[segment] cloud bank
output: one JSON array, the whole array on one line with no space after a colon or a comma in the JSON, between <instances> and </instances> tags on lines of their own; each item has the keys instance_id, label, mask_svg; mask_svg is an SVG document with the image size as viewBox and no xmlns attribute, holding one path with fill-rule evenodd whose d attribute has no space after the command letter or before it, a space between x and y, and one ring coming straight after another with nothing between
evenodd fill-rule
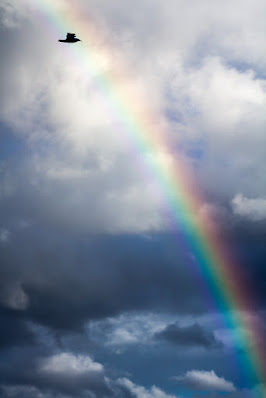
<instances>
[{"instance_id":1,"label":"cloud bank","mask_svg":"<svg viewBox=\"0 0 266 398\"><path fill-rule=\"evenodd\" d=\"M252 220L254 221L258 221L263 220L266 218L266 199L264 198L257 198L251 199L247 198L240 194L238 194L233 198L232 203L234 213L236 214Z\"/></svg>"},{"instance_id":2,"label":"cloud bank","mask_svg":"<svg viewBox=\"0 0 266 398\"><path fill-rule=\"evenodd\" d=\"M266 8L264 0L193 0L186 2L179 0L118 0L114 2L107 0L54 0L50 11L68 6L71 10L78 9L93 33L89 38L83 37L79 47L67 47L56 41L67 32L55 31L48 10L41 9L37 1L2 0L0 7L0 265L0 347L3 359L0 363L0 396L11 398L53 398L169 398L177 394L170 380L173 374L183 375L179 381L210 391L226 391L230 398L252 393L252 388L241 377L232 358L234 348L241 348L231 336L237 336L238 330L228 328L222 321L224 313L219 312L193 259L193 250L185 244L177 222L175 235L170 226L173 221L166 199L171 196L160 181L160 171L150 167L158 158L165 166L172 160L185 163L203 196L199 216L207 213L214 222L225 245L229 242L249 283L251 294L249 307L264 331L265 291L265 161L266 91L265 14ZM132 110L137 110L140 120L152 114L150 127L155 141L159 131L169 148L142 146L130 134L129 125ZM128 100L129 114L123 114L98 83L105 75L118 77L121 90ZM97 61L95 71L81 58L89 50ZM70 21L67 30L79 33L79 28ZM217 337L217 327L225 340L222 348Z\"/></svg>"}]
</instances>

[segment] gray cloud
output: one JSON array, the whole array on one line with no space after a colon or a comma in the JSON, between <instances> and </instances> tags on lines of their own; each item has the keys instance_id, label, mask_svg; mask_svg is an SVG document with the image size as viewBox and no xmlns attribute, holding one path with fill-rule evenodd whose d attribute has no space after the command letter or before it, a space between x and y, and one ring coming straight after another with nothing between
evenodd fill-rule
<instances>
[{"instance_id":1,"label":"gray cloud","mask_svg":"<svg viewBox=\"0 0 266 398\"><path fill-rule=\"evenodd\" d=\"M0 337L0 349L5 349L11 346L32 344L36 342L33 334L30 327L23 318L23 315L19 312L21 311L9 310L5 308L0 307L0 320L1 324Z\"/></svg>"},{"instance_id":2,"label":"gray cloud","mask_svg":"<svg viewBox=\"0 0 266 398\"><path fill-rule=\"evenodd\" d=\"M193 370L186 372L185 376L176 377L176 380L186 382L195 388L205 389L209 390L220 391L231 392L236 391L236 389L232 382L226 380L222 377L217 376L213 370L210 371Z\"/></svg>"},{"instance_id":3,"label":"gray cloud","mask_svg":"<svg viewBox=\"0 0 266 398\"><path fill-rule=\"evenodd\" d=\"M133 382L126 378L121 378L123 379L118 380L119 384L120 384L125 387L131 392L133 397L140 398L177 398L176 395L168 394L163 391L157 387L153 386L149 389L145 388L145 387L134 384Z\"/></svg>"},{"instance_id":4,"label":"gray cloud","mask_svg":"<svg viewBox=\"0 0 266 398\"><path fill-rule=\"evenodd\" d=\"M235 213L246 218L250 218L250 219L255 221L264 220L266 217L266 199L264 198L247 198L240 194L238 194L233 198L232 203L234 213Z\"/></svg>"},{"instance_id":5,"label":"gray cloud","mask_svg":"<svg viewBox=\"0 0 266 398\"><path fill-rule=\"evenodd\" d=\"M183 313L188 311L195 312L202 312L205 302L189 292L195 291L194 281L190 279L186 266L189 259L180 256L173 245L168 244L168 248L173 251L172 260L159 236L148 239L135 236L93 238L82 235L78 238L69 233L65 234L52 232L50 229L41 231L37 228L32 226L28 230L16 231L11 246L2 248L2 261L1 278L6 290L6 295L2 300L4 305L8 307L17 307L22 315L38 323L60 329L80 329L87 320L100 318L120 313L121 311L156 308L161 309L174 309ZM15 246L17 251L12 252ZM21 260L24 265L21 269ZM17 291L14 286L18 286Z\"/></svg>"},{"instance_id":6,"label":"gray cloud","mask_svg":"<svg viewBox=\"0 0 266 398\"><path fill-rule=\"evenodd\" d=\"M171 324L167 326L161 331L156 333L155 336L156 339L164 340L175 345L192 347L195 346L203 347L207 349L212 348L221 348L222 344L216 339L213 333L208 331L201 327L197 322L193 324L188 326L180 326L177 324Z\"/></svg>"}]
</instances>

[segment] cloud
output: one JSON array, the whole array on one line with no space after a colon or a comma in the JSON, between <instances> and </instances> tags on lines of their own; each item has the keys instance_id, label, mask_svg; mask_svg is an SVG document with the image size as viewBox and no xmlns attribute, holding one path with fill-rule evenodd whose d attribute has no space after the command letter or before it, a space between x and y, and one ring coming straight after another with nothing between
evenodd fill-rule
<instances>
[{"instance_id":1,"label":"cloud","mask_svg":"<svg viewBox=\"0 0 266 398\"><path fill-rule=\"evenodd\" d=\"M47 392L47 394L42 392L37 388L33 386L22 386L18 385L16 386L3 386L0 391L0 393L2 393L4 397L9 398L51 398L51 394ZM59 398L63 398L62 396Z\"/></svg>"},{"instance_id":2,"label":"cloud","mask_svg":"<svg viewBox=\"0 0 266 398\"><path fill-rule=\"evenodd\" d=\"M9 242L10 236L10 232L9 230L4 228L0 228L0 243L5 244Z\"/></svg>"},{"instance_id":3,"label":"cloud","mask_svg":"<svg viewBox=\"0 0 266 398\"><path fill-rule=\"evenodd\" d=\"M131 393L132 393L134 397L139 398L177 398L177 395L167 394L156 386L153 386L149 389L146 388L135 384L128 379L126 378L122 378L118 380L120 384L128 388Z\"/></svg>"},{"instance_id":4,"label":"cloud","mask_svg":"<svg viewBox=\"0 0 266 398\"><path fill-rule=\"evenodd\" d=\"M13 29L19 27L21 19L27 15L28 7L26 2L17 3L16 1L12 0L3 0L0 5L0 26L2 26L7 29Z\"/></svg>"},{"instance_id":5,"label":"cloud","mask_svg":"<svg viewBox=\"0 0 266 398\"><path fill-rule=\"evenodd\" d=\"M117 379L112 381L112 385L113 389L108 398L178 398L179 395L166 394L164 391L153 385L150 389L136 384L125 378ZM10 386L6 386L1 387L0 393L6 398L53 398L53 392L43 391L33 386L22 386L24 385ZM243 389L232 392L226 392L226 396L229 398L239 398L243 397L248 398L253 398L258 395L263 394L266 386L260 385L254 387L254 389ZM88 391L81 395L68 395L57 393L57 398L71 398L88 397ZM187 395L191 393L189 392L184 394Z\"/></svg>"},{"instance_id":6,"label":"cloud","mask_svg":"<svg viewBox=\"0 0 266 398\"><path fill-rule=\"evenodd\" d=\"M105 377L104 367L99 363L92 360L90 356L86 355L77 355L67 352L60 352L42 360L40 359L35 371L36 373L34 383L37 387L44 389L52 389L67 395L76 396L86 391L90 391L98 396L111 396L111 390Z\"/></svg>"},{"instance_id":7,"label":"cloud","mask_svg":"<svg viewBox=\"0 0 266 398\"><path fill-rule=\"evenodd\" d=\"M2 283L0 283L1 289L0 297L0 301L4 307L15 310L25 310L28 306L28 298L23 289L21 285L18 281L11 281L13 282L9 283L6 281L2 281Z\"/></svg>"},{"instance_id":8,"label":"cloud","mask_svg":"<svg viewBox=\"0 0 266 398\"><path fill-rule=\"evenodd\" d=\"M219 226L222 218L229 230L240 214L247 219L247 230L251 219L264 219L265 173L261 166L265 160L266 91L265 87L265 2L261 0L208 0L185 2L181 0L127 0L112 2L105 0L54 1L54 10L70 5L81 11L87 28L92 26L93 36L84 37L80 47L61 46L57 41L59 34L49 18L49 6L44 14L36 2L5 0L0 4L0 93L0 211L1 215L0 246L0 303L0 317L4 325L1 336L5 359L0 368L1 382L17 386L7 394L21 396L39 394L82 395L86 394L128 396L165 396L163 386L173 362L181 374L185 367L184 361L200 360L216 371L218 351L210 349L218 343L214 335L193 322L196 314L203 314L210 310L204 298L204 289L194 277L190 256L178 232L175 237L166 234L169 228L165 218L165 208L158 170L147 167L151 159L165 164L179 155L192 168L198 187L206 197L200 211L209 215ZM131 368L137 373L154 359L163 367L151 346L142 356L141 367L132 353L142 339L146 343L149 337L167 365L158 375L149 375L146 368L143 372L143 387L132 382L127 386L106 379L105 367L92 359L91 353L101 345L100 358L108 358L112 371L123 373ZM143 326L118 323L94 340L84 332L87 323L108 321L108 317L143 311L154 313L159 311L191 317L191 326L182 327L170 318L154 326L144 319ZM257 255L259 242L265 232L260 229L251 249L250 243L243 267L265 303L264 268L265 248ZM170 149L168 154L160 145L154 153L152 146L142 147L129 135L135 109L143 122L150 114L152 137L156 140L157 126ZM174 344L205 347L200 358L187 357L182 361L166 359L173 346L154 343L152 336L156 333L162 341L170 341ZM116 106L98 83L104 77L103 72L118 78L120 93L125 94L121 103L129 107L129 115ZM129 346L118 366L110 347ZM86 61L87 51L95 55L96 70ZM219 358L219 367L227 367L227 353L222 352ZM69 353L66 342L75 335L74 353ZM19 220L31 220L28 228L17 228ZM57 350L59 343L66 346L60 355ZM246 231L241 231L235 241L240 242ZM161 381L160 387L146 388L157 383L157 376ZM215 375L210 372L209 379L215 380Z\"/></svg>"},{"instance_id":9,"label":"cloud","mask_svg":"<svg viewBox=\"0 0 266 398\"><path fill-rule=\"evenodd\" d=\"M31 345L36 343L35 337L29 325L23 317L20 311L13 310L4 308L1 305L0 310L0 320L1 324L0 335L0 348L1 350L16 346Z\"/></svg>"},{"instance_id":10,"label":"cloud","mask_svg":"<svg viewBox=\"0 0 266 398\"><path fill-rule=\"evenodd\" d=\"M127 126L121 122L121 117L106 100L106 96L93 81L93 77L82 64L74 61L68 50L49 38L48 43L45 27L37 27L34 14L28 13L25 20L21 17L20 29L25 38L21 44L20 35L7 32L2 44L6 56L3 61L0 85L4 100L0 107L1 119L11 126L15 133L32 152L25 154L18 167L8 171L11 177L14 194L13 200L25 198L28 205L27 211L32 219L41 218L54 224L96 233L144 233L152 231L165 231L168 227L164 217L164 204L157 176L146 170L146 154L133 150ZM111 7L106 1L92 2L90 10L94 22L106 40L102 48L96 39L95 48L99 58L107 58L105 67L107 71L120 67L118 60L127 66L128 79L121 79L121 90L128 95L137 91L141 110L145 115L152 108L173 148L182 148L189 160L193 164L188 154L191 147L201 149L203 157L196 160L198 184L217 194L232 198L240 188L243 192L263 190L261 167L263 156L262 143L265 121L265 81L256 74L254 61L249 68L242 69L226 61L230 54L244 62L244 54L239 54L239 47L224 39L224 28L230 36L234 31L233 21L228 22L226 12L235 15L236 23L242 21L228 2L222 10L216 1L211 7L207 1L200 5L194 4L193 9L182 3L181 10L172 2L166 5L160 0L153 3L152 17L139 21L137 9L149 10L149 1L134 7L126 1ZM255 11L246 0L246 9L260 21L261 2L256 3ZM248 181L242 177L251 166L257 178ZM249 31L259 36L259 23L252 25L248 19ZM228 175L223 184L216 185L217 178L224 172ZM158 147L158 154L149 154L162 162L163 150ZM242 24L237 25L244 43L248 42L243 31ZM197 60L191 60L196 48L202 53ZM84 2L79 2L85 16L88 9ZM257 135L249 134L256 125ZM218 53L207 51L214 47ZM204 39L206 48L199 43ZM256 159L249 155L256 152ZM120 55L114 57L111 50ZM194 23L186 25L186 20Z\"/></svg>"},{"instance_id":11,"label":"cloud","mask_svg":"<svg viewBox=\"0 0 266 398\"><path fill-rule=\"evenodd\" d=\"M205 389L216 391L223 391L232 392L236 390L236 389L232 382L226 380L222 377L218 377L214 371L207 371L194 370L190 371L187 371L184 376L177 376L175 380L184 382L194 387L194 388Z\"/></svg>"},{"instance_id":12,"label":"cloud","mask_svg":"<svg viewBox=\"0 0 266 398\"><path fill-rule=\"evenodd\" d=\"M76 235L76 232L54 230L51 226L40 229L36 224L26 229L19 229L14 232L13 245L0 246L1 264L1 288L0 300L5 307L19 311L23 317L35 323L47 326L58 331L80 331L88 321L102 319L129 311L174 310L180 313L201 313L205 307L201 296L200 289L196 289L195 280L191 279L188 265L190 258L176 250L176 243L168 240L168 236L152 236L148 238L134 235L120 236L98 236ZM128 330L131 336L134 336L134 330ZM173 251L170 259L168 250ZM118 328L124 329L124 325L120 324Z\"/></svg>"},{"instance_id":13,"label":"cloud","mask_svg":"<svg viewBox=\"0 0 266 398\"><path fill-rule=\"evenodd\" d=\"M75 355L71 353L61 352L35 362L35 367L30 366L31 372L26 371L22 377L22 373L19 379L20 383L14 384L9 384L3 383L1 390L7 398L27 397L50 398L55 395L62 398L86 397L90 396L110 398L177 398L175 395L167 394L160 388L153 386L149 389L139 385L135 384L127 378L111 378L106 375L106 371L101 364L93 361L90 356L79 355Z\"/></svg>"},{"instance_id":14,"label":"cloud","mask_svg":"<svg viewBox=\"0 0 266 398\"><path fill-rule=\"evenodd\" d=\"M93 361L90 357L86 356L81 356L83 355L76 356L70 353L60 353L46 359L45 360L42 365L40 371L46 373L57 373L68 374L75 377L83 374L89 372L103 372L103 366L98 363Z\"/></svg>"},{"instance_id":15,"label":"cloud","mask_svg":"<svg viewBox=\"0 0 266 398\"><path fill-rule=\"evenodd\" d=\"M69 353L61 353L48 358L42 362L38 370L41 380L43 380L46 385L50 385L62 392L75 393L88 389L98 391L98 394L108 392L108 387L104 380L104 367L99 363L95 362L88 356L80 355L76 356Z\"/></svg>"},{"instance_id":16,"label":"cloud","mask_svg":"<svg viewBox=\"0 0 266 398\"><path fill-rule=\"evenodd\" d=\"M213 333L208 331L201 327L197 322L193 324L188 326L180 326L177 324L171 324L166 326L162 331L158 332L154 335L156 339L164 340L176 345L193 347L194 346L199 346L206 348L221 348L222 344L218 341L216 339Z\"/></svg>"},{"instance_id":17,"label":"cloud","mask_svg":"<svg viewBox=\"0 0 266 398\"><path fill-rule=\"evenodd\" d=\"M150 345L154 345L153 335L164 326L166 321L168 321L169 315L163 314L158 314L147 312L134 312L123 313L116 316L93 321L90 321L87 327L90 339L101 345L105 345L109 348L113 349L117 352L123 352L123 350L132 346L145 346L146 348Z\"/></svg>"},{"instance_id":18,"label":"cloud","mask_svg":"<svg viewBox=\"0 0 266 398\"><path fill-rule=\"evenodd\" d=\"M237 194L233 199L232 201L232 205L234 213L248 219L256 221L264 220L266 217L266 199L264 198L258 198L250 199L245 197L241 194Z\"/></svg>"},{"instance_id":19,"label":"cloud","mask_svg":"<svg viewBox=\"0 0 266 398\"><path fill-rule=\"evenodd\" d=\"M131 92L130 86L136 85L141 93L147 92L148 99L142 102L143 107L155 108L162 125L171 128L171 146L188 149L200 145L204 157L197 164L198 183L229 198L236 194L236 189L244 191L263 191L261 164L263 157L262 141L265 123L265 90L263 78L259 78L254 68L257 63L240 51L240 46L231 41L225 41L224 29L230 37L237 31L252 52L241 18L228 1L222 11L217 1L211 7L207 1L200 5L194 4L193 9L182 3L181 9L171 2L166 5L161 1L154 2L152 17L139 21L137 10L142 8L146 13L149 8L149 1L134 7L127 2L111 7L104 1L90 5L90 11L99 25L106 34L106 55L112 67L122 58L125 64L133 64L128 81L122 83L122 88L127 94ZM29 12L27 24L23 22L20 28L27 38L21 45L19 35L7 36L5 47L6 57L3 63L2 82L5 101L0 108L3 118L27 144L35 142L34 155L23 177L24 181L34 181L39 192L39 198L29 189L29 196L35 202L42 198L46 199L42 205L49 217L95 231L106 232L142 232L167 229L155 183L148 183L143 172L143 157L133 154L127 129L106 103L105 95L92 81L92 77L82 65L75 63L66 49L58 48L58 43L47 38L44 28L37 33L34 19ZM260 22L263 5L258 1L254 10L249 1L245 1L245 10ZM247 25L255 37L260 35L260 23L254 24L247 18ZM249 181L242 177L250 166L254 171L256 177ZM230 172L222 184L216 185L217 177L230 168ZM241 62L252 62L249 68L237 68L236 57ZM188 62L195 50L204 51L196 61ZM120 47L120 57L109 56L113 46ZM80 5L86 15L87 7L83 1ZM235 16L236 20L228 21L228 14ZM69 61L61 63L60 54ZM234 58L234 63L227 62L229 56ZM250 133L256 125L256 136ZM116 34L122 39L116 42ZM39 51L39 58L33 55ZM140 165L135 163L141 157ZM207 43L202 47L201 40ZM256 152L256 158L250 154Z\"/></svg>"},{"instance_id":20,"label":"cloud","mask_svg":"<svg viewBox=\"0 0 266 398\"><path fill-rule=\"evenodd\" d=\"M94 396L112 397L113 394L111 386L113 381L106 378L104 366L96 362L88 355L81 355L63 351L55 353L50 353L50 355L43 355L44 351L29 352L28 357L24 358L20 357L14 358L6 364L1 364L1 368L0 383L7 396L10 397L25 396L28 391L30 397L36 393L40 397L50 398L56 394L61 397L68 397L87 396L91 394ZM15 370L14 372L14 365L16 361Z\"/></svg>"},{"instance_id":21,"label":"cloud","mask_svg":"<svg viewBox=\"0 0 266 398\"><path fill-rule=\"evenodd\" d=\"M118 328L116 329L115 329L111 337L111 342L110 340L109 344L114 345L121 345L134 344L138 343L138 339L135 335L124 328Z\"/></svg>"}]
</instances>

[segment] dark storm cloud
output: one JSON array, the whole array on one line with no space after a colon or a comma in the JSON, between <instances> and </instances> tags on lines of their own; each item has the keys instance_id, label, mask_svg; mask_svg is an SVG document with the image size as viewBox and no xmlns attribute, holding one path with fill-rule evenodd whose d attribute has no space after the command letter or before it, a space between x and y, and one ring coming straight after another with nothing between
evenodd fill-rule
<instances>
[{"instance_id":1,"label":"dark storm cloud","mask_svg":"<svg viewBox=\"0 0 266 398\"><path fill-rule=\"evenodd\" d=\"M203 328L197 323L187 326L180 326L176 323L177 324L171 324L167 326L160 332L156 333L154 337L157 339L166 341L175 345L186 346L199 346L203 347L207 349L212 348L221 348L222 344L217 340L212 332L208 331Z\"/></svg>"},{"instance_id":2,"label":"dark storm cloud","mask_svg":"<svg viewBox=\"0 0 266 398\"><path fill-rule=\"evenodd\" d=\"M80 330L89 319L98 319L118 314L124 311L151 309L155 310L177 311L181 313L201 313L206 311L206 285L196 276L198 271L190 255L186 255L179 242L181 237L168 234L154 234L149 238L133 235L102 236L94 237L83 232L72 231L69 227L45 218L46 210L42 207L43 216L37 217L38 204L45 207L45 201L40 198L37 188L25 181L27 192L21 188L10 197L8 193L12 188L12 180L9 184L7 174L5 180L5 193L0 204L3 227L10 232L9 241L0 245L1 268L0 273L2 284L7 287L19 282L28 302L23 315L28 319L58 330ZM238 255L242 256L244 261L243 274L251 280L257 281L258 306L265 306L264 271L265 246L262 239L250 238L250 232L231 223L231 231L225 231L239 251ZM27 223L21 224L21 220L31 220ZM246 243L249 239L249 251ZM90 206L87 211L94 211ZM263 228L259 235L263 236ZM26 178L22 175L21 181Z\"/></svg>"},{"instance_id":3,"label":"dark storm cloud","mask_svg":"<svg viewBox=\"0 0 266 398\"><path fill-rule=\"evenodd\" d=\"M34 226L13 235L9 244L2 248L2 260L1 275L3 283L10 284L15 281L19 280L28 303L27 307L24 312L26 317L35 322L60 330L79 330L87 320L106 317L130 310L158 309L175 310L181 313L203 311L203 303L199 295L199 290L193 295L195 281L190 276L185 267L186 261L180 257L171 244L167 244L167 240L163 243L164 237L156 237L149 239L134 236L93 238L75 237L61 233L57 234L48 230L40 232ZM15 246L17 251L12 251Z\"/></svg>"},{"instance_id":4,"label":"dark storm cloud","mask_svg":"<svg viewBox=\"0 0 266 398\"><path fill-rule=\"evenodd\" d=\"M11 346L33 344L35 340L32 332L27 324L23 319L23 316L20 311L11 310L6 308L0 307L0 350Z\"/></svg>"},{"instance_id":5,"label":"dark storm cloud","mask_svg":"<svg viewBox=\"0 0 266 398\"><path fill-rule=\"evenodd\" d=\"M226 237L228 244L233 250L236 260L236 273L239 277L239 283L244 283L242 287L245 286L246 305L249 306L250 310L266 310L266 286L265 282L266 278L265 260L266 256L266 247L265 243L266 233L266 225L264 221L245 220L238 216L232 216L231 227L226 229Z\"/></svg>"}]
</instances>

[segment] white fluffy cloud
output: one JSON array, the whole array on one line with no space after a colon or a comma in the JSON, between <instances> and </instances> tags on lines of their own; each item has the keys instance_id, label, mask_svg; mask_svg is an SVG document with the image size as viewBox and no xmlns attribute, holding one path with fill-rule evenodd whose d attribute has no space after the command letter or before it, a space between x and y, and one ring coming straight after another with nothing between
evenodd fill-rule
<instances>
[{"instance_id":1,"label":"white fluffy cloud","mask_svg":"<svg viewBox=\"0 0 266 398\"><path fill-rule=\"evenodd\" d=\"M15 1L9 0L2 4L4 20L19 20L14 34L10 23L6 39L5 56L1 65L1 97L0 116L34 153L27 161L30 172L23 177L31 182L45 200L46 216L93 231L116 232L142 232L166 229L155 175L147 170L145 152L131 138L122 116L128 118L98 85L102 71L118 73L121 88L130 110L136 107L143 117L151 111L156 117L155 126L160 124L170 143L172 156L177 156L173 148L178 147L196 169L198 184L228 200L241 191L248 195L265 196L264 172L261 167L264 159L264 144L266 92L265 78L262 73L266 64L263 13L266 5L260 0L249 0L232 2L204 1L187 4L182 1L137 1L134 5L128 1L119 1L114 4L104 0L90 2L90 14L94 28L100 32L101 40L94 36L93 52L99 64L98 75L90 67L86 57L86 39L76 47L63 47L58 44L55 29L52 36L46 34L50 20L40 25L34 12L21 14L23 7L18 7ZM88 11L87 3L80 0L71 6L83 9L85 15ZM159 147L153 156L161 159L163 149ZM122 70L127 72L122 79ZM130 97L134 93L135 103Z\"/></svg>"},{"instance_id":2,"label":"white fluffy cloud","mask_svg":"<svg viewBox=\"0 0 266 398\"><path fill-rule=\"evenodd\" d=\"M93 372L103 372L103 366L99 363L93 361L89 356L79 355L76 356L70 353L66 353L62 352L64 353L57 354L47 358L43 363L39 371L46 373L59 374L59 373L67 375L71 377L78 376L88 373Z\"/></svg>"},{"instance_id":3,"label":"white fluffy cloud","mask_svg":"<svg viewBox=\"0 0 266 398\"><path fill-rule=\"evenodd\" d=\"M164 328L168 323L173 322L173 317L160 314L139 314L125 313L113 318L108 318L108 321L104 320L90 322L88 328L91 339L98 342L98 344L105 345L120 354L126 347L130 345L143 345L147 346L150 344L154 344L154 334Z\"/></svg>"},{"instance_id":4,"label":"white fluffy cloud","mask_svg":"<svg viewBox=\"0 0 266 398\"><path fill-rule=\"evenodd\" d=\"M266 217L266 199L264 198L247 198L242 195L242 194L238 194L233 198L232 203L234 213L249 219L254 220L264 220Z\"/></svg>"},{"instance_id":5,"label":"white fluffy cloud","mask_svg":"<svg viewBox=\"0 0 266 398\"><path fill-rule=\"evenodd\" d=\"M232 382L227 381L222 377L217 376L213 370L209 371L192 370L186 372L184 376L180 376L176 377L176 380L188 383L194 387L198 388L209 389L207 390L227 391L229 392L236 391L236 389Z\"/></svg>"},{"instance_id":6,"label":"white fluffy cloud","mask_svg":"<svg viewBox=\"0 0 266 398\"><path fill-rule=\"evenodd\" d=\"M177 395L167 394L156 386L153 386L149 389L146 388L135 384L128 379L126 378L122 378L118 380L120 384L128 388L128 390L136 396L136 398L177 398Z\"/></svg>"}]
</instances>

